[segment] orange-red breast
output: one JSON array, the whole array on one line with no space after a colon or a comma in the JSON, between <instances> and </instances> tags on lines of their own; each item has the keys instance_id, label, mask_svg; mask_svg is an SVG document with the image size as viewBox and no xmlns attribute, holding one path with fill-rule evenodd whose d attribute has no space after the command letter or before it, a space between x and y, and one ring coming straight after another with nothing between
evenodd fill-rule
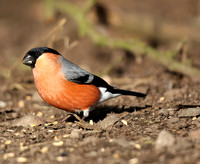
<instances>
[{"instance_id":1,"label":"orange-red breast","mask_svg":"<svg viewBox=\"0 0 200 164\"><path fill-rule=\"evenodd\" d=\"M78 112L83 111L83 116L87 117L94 106L106 100L122 95L128 95L140 97L145 97L146 95L142 93L125 90L118 89L110 85L99 77L88 72L64 58L64 57L55 50L47 47L37 47L39 48L34 48L27 52L23 59L23 64L27 65L31 67L33 72L35 84L38 92L42 99L53 106L70 112Z\"/></svg>"}]
</instances>

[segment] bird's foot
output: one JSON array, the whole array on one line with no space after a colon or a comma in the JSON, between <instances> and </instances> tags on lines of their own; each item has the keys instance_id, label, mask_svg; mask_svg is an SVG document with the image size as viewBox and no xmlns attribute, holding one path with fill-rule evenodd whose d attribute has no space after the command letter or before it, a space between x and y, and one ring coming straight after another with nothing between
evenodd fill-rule
<instances>
[{"instance_id":1,"label":"bird's foot","mask_svg":"<svg viewBox=\"0 0 200 164\"><path fill-rule=\"evenodd\" d=\"M86 117L84 115L81 119L77 114L71 113L69 113L65 118L61 120L61 124L62 123L66 122L69 118L74 117L78 120L80 121L84 121Z\"/></svg>"}]
</instances>

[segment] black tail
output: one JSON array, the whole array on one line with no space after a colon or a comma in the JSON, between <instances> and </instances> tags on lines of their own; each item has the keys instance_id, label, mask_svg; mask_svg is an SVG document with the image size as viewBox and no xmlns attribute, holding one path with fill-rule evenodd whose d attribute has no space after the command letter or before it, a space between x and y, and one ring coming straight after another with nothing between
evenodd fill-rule
<instances>
[{"instance_id":1,"label":"black tail","mask_svg":"<svg viewBox=\"0 0 200 164\"><path fill-rule=\"evenodd\" d=\"M132 91L125 90L119 89L109 85L107 82L97 76L94 75L94 80L93 78L92 84L98 87L100 87L107 88L107 92L108 91L114 94L128 95L132 96L141 97L146 97L146 94L141 93Z\"/></svg>"},{"instance_id":2,"label":"black tail","mask_svg":"<svg viewBox=\"0 0 200 164\"><path fill-rule=\"evenodd\" d=\"M123 95L127 95L139 97L146 97L146 94L145 94L138 92L130 91L126 90L118 89L113 88L112 93L118 93Z\"/></svg>"}]
</instances>

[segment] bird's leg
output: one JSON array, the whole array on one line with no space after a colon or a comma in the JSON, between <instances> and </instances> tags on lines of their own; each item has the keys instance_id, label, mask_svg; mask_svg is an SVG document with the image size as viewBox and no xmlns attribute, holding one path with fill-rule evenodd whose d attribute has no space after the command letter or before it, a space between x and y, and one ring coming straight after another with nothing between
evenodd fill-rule
<instances>
[{"instance_id":1,"label":"bird's leg","mask_svg":"<svg viewBox=\"0 0 200 164\"><path fill-rule=\"evenodd\" d=\"M83 111L83 115L82 120L83 120L90 115L89 114L89 113L91 109L91 107L88 108L84 110Z\"/></svg>"},{"instance_id":2,"label":"bird's leg","mask_svg":"<svg viewBox=\"0 0 200 164\"><path fill-rule=\"evenodd\" d=\"M73 114L74 113L69 113L65 118L61 120L61 123L66 122Z\"/></svg>"},{"instance_id":3,"label":"bird's leg","mask_svg":"<svg viewBox=\"0 0 200 164\"><path fill-rule=\"evenodd\" d=\"M81 119L77 114L73 114L73 115L77 120L81 122L85 120L83 118ZM83 117L84 117L84 116L83 115Z\"/></svg>"},{"instance_id":4,"label":"bird's leg","mask_svg":"<svg viewBox=\"0 0 200 164\"><path fill-rule=\"evenodd\" d=\"M86 117L90 116L89 115L89 112L90 108L88 108L84 110L77 110L76 113L81 114L79 113L83 112L83 116L81 119L78 115L74 114L73 113L74 117L76 117L76 119L80 121L84 121Z\"/></svg>"},{"instance_id":5,"label":"bird's leg","mask_svg":"<svg viewBox=\"0 0 200 164\"><path fill-rule=\"evenodd\" d=\"M84 116L83 115L82 120L85 120L86 116Z\"/></svg>"}]
</instances>

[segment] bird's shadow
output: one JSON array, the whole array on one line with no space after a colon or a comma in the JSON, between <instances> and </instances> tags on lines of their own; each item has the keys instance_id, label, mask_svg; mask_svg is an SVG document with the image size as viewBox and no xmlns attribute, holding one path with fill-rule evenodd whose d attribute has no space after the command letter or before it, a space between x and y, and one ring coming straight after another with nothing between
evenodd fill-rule
<instances>
[{"instance_id":1,"label":"bird's shadow","mask_svg":"<svg viewBox=\"0 0 200 164\"><path fill-rule=\"evenodd\" d=\"M91 111L89 116L85 118L85 121L94 120L92 121L97 122L106 118L106 116L110 113L118 113L118 114L120 113L127 112L131 113L135 111L137 111L148 108L148 107L152 107L150 105L142 106L144 107L137 106L126 108L124 106L121 108L120 108L117 106L99 105L101 106L97 106L94 110ZM76 119L75 117L71 117L67 120L70 121L74 122ZM83 114L81 113L77 115L81 118L83 117Z\"/></svg>"}]
</instances>

